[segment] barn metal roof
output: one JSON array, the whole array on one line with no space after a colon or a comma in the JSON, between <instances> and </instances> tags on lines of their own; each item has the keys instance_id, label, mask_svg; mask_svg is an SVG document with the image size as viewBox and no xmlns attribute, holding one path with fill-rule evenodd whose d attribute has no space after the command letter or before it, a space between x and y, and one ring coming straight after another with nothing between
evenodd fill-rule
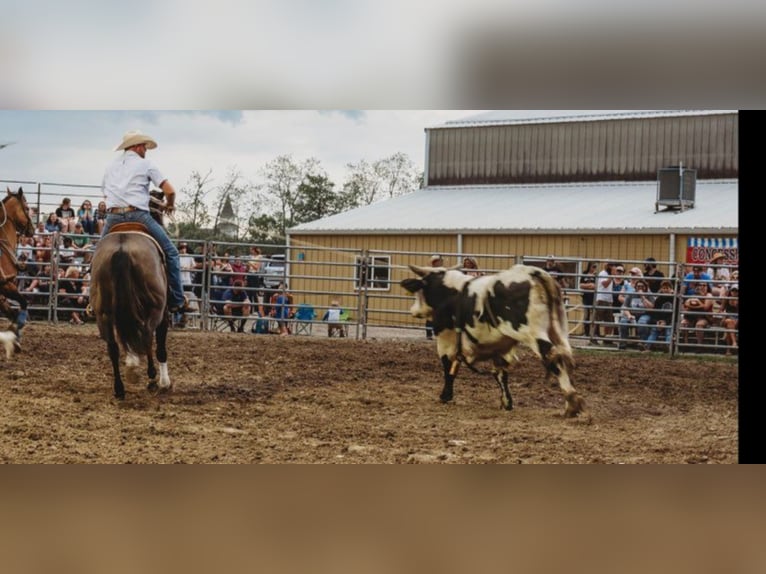
<instances>
[{"instance_id":1,"label":"barn metal roof","mask_svg":"<svg viewBox=\"0 0 766 574\"><path fill-rule=\"evenodd\" d=\"M727 113L737 113L737 110L611 110L605 113L600 113L593 110L494 110L456 120L451 120L439 125L427 129L466 127L475 127L495 125L515 125L549 123L563 123L570 122L657 118L666 117L695 116Z\"/></svg>"},{"instance_id":2,"label":"barn metal roof","mask_svg":"<svg viewBox=\"0 0 766 574\"><path fill-rule=\"evenodd\" d=\"M290 230L290 234L377 234L490 233L515 234L588 233L619 234L738 232L738 180L697 180L695 206L684 211L654 211L657 194L657 182L596 182L592 183L483 186L434 186L301 225Z\"/></svg>"}]
</instances>

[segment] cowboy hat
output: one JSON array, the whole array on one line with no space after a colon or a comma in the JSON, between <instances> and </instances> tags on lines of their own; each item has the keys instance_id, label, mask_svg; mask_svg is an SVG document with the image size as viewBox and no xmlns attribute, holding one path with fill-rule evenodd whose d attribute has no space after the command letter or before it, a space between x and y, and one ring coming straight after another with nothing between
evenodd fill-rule
<instances>
[{"instance_id":1,"label":"cowboy hat","mask_svg":"<svg viewBox=\"0 0 766 574\"><path fill-rule=\"evenodd\" d=\"M720 252L716 252L711 259L711 262L716 260L725 258L726 257L724 253Z\"/></svg>"},{"instance_id":2,"label":"cowboy hat","mask_svg":"<svg viewBox=\"0 0 766 574\"><path fill-rule=\"evenodd\" d=\"M113 151L118 151L127 149L130 147L141 144L145 144L147 149L153 149L157 147L157 143L152 137L142 133L139 130L127 131L123 136L122 142Z\"/></svg>"}]
</instances>

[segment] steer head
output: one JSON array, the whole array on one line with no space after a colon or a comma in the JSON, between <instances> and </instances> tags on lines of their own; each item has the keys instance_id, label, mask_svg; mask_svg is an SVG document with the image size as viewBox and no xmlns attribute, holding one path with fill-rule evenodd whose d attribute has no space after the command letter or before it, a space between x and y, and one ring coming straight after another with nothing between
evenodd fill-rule
<instances>
[{"instance_id":1,"label":"steer head","mask_svg":"<svg viewBox=\"0 0 766 574\"><path fill-rule=\"evenodd\" d=\"M458 271L459 266L447 268L441 267L422 267L409 264L409 268L420 278L406 278L399 283L403 288L415 296L415 301L410 309L412 315L419 318L432 318L434 308L439 307L452 296L459 292L459 286L455 284L455 279L459 282L468 278ZM453 273L457 273L459 278L452 278Z\"/></svg>"}]
</instances>

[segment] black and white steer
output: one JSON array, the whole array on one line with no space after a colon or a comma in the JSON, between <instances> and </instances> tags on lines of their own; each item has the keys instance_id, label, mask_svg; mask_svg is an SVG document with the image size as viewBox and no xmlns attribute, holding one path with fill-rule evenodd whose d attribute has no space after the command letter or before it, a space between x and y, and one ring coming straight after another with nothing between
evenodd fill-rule
<instances>
[{"instance_id":1,"label":"black and white steer","mask_svg":"<svg viewBox=\"0 0 766 574\"><path fill-rule=\"evenodd\" d=\"M460 361L472 366L477 361L491 360L493 364L493 374L502 392L502 404L508 411L514 407L508 385L508 368L516 358L517 345L522 344L530 348L541 359L546 370L557 379L566 400L565 416L573 417L584 411L585 403L570 382L570 373L574 368L574 360L568 338L567 319L560 287L548 273L537 267L517 265L499 273L475 277L468 276L454 268L408 266L418 277L401 280L402 287L416 296L411 312L415 317L432 319L437 343L437 351L443 365L445 384L439 399L446 403L453 398L453 384Z\"/></svg>"}]
</instances>

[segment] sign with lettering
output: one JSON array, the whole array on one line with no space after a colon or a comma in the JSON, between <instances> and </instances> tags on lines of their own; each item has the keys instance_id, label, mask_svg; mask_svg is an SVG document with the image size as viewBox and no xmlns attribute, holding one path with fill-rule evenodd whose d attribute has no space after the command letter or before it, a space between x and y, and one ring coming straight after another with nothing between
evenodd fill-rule
<instances>
[{"instance_id":1,"label":"sign with lettering","mask_svg":"<svg viewBox=\"0 0 766 574\"><path fill-rule=\"evenodd\" d=\"M738 266L739 255L738 250L738 238L710 238L694 237L688 239L686 258L686 264L705 264L711 261L714 254L719 252L725 254L725 259L719 262L719 264L729 266Z\"/></svg>"}]
</instances>

